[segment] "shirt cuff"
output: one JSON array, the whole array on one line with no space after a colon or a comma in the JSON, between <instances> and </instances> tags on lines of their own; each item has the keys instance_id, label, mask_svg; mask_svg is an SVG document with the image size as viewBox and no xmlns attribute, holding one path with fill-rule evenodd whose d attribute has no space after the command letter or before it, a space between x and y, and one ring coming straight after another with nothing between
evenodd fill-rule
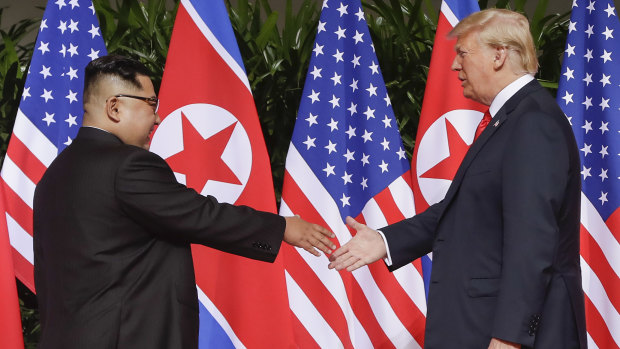
<instances>
[{"instance_id":1,"label":"shirt cuff","mask_svg":"<svg viewBox=\"0 0 620 349\"><path fill-rule=\"evenodd\" d=\"M387 256L388 257L384 258L384 261L388 267L392 265L392 261L389 248L385 235L379 230L376 231L379 233L383 240L386 248L386 252Z\"/></svg>"}]
</instances>

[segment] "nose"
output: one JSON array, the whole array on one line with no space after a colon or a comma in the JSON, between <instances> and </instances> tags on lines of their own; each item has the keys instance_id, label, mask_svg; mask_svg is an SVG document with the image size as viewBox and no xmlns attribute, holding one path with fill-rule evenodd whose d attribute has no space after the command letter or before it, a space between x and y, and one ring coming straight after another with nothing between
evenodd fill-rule
<instances>
[{"instance_id":1,"label":"nose","mask_svg":"<svg viewBox=\"0 0 620 349\"><path fill-rule=\"evenodd\" d=\"M156 111L155 114L156 118L154 122L155 125L159 125L161 121L159 114Z\"/></svg>"},{"instance_id":2,"label":"nose","mask_svg":"<svg viewBox=\"0 0 620 349\"><path fill-rule=\"evenodd\" d=\"M451 70L454 71L460 71L462 67L461 66L459 59L459 55L457 54L454 59L451 66Z\"/></svg>"}]
</instances>

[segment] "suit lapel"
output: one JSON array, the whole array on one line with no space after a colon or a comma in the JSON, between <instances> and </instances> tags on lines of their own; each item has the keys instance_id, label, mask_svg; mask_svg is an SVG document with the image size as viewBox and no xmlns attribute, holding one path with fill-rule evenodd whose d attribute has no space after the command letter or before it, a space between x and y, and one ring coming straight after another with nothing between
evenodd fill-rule
<instances>
[{"instance_id":1,"label":"suit lapel","mask_svg":"<svg viewBox=\"0 0 620 349\"><path fill-rule=\"evenodd\" d=\"M471 145L458 169L446 195L444 199L444 208L439 217L440 220L445 210L453 199L461 184L464 176L472 162L480 151L485 146L487 142L504 123L508 118L512 112L527 95L543 88L535 79L527 84L513 95L496 114L493 118L490 123L480 135L476 141Z\"/></svg>"}]
</instances>

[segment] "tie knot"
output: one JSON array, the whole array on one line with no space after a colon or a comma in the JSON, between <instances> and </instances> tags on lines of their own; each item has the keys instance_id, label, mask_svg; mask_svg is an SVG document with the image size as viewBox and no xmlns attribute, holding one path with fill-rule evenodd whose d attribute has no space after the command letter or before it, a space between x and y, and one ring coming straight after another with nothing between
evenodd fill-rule
<instances>
[{"instance_id":1,"label":"tie knot","mask_svg":"<svg viewBox=\"0 0 620 349\"><path fill-rule=\"evenodd\" d=\"M488 109L484 114L476 130L474 140L474 142L488 125L490 122L492 118L490 113Z\"/></svg>"}]
</instances>

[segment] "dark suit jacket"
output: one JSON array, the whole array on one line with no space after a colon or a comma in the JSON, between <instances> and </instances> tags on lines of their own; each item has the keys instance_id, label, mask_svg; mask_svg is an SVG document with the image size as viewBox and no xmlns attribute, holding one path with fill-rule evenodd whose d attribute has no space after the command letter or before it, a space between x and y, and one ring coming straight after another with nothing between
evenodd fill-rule
<instances>
[{"instance_id":1,"label":"dark suit jacket","mask_svg":"<svg viewBox=\"0 0 620 349\"><path fill-rule=\"evenodd\" d=\"M382 229L386 237L393 263L390 269L394 270L429 252L433 251L433 267L429 292L425 348L486 348L492 336L536 348L586 348L584 302L581 284L579 248L580 208L580 171L578 151L569 122L554 100L535 80L525 86L506 102L467 153L444 200L418 215Z\"/></svg>"},{"instance_id":2,"label":"dark suit jacket","mask_svg":"<svg viewBox=\"0 0 620 349\"><path fill-rule=\"evenodd\" d=\"M112 134L93 128L82 128L74 141L52 163L36 188L34 200L34 229L35 281L41 316L40 348L196 348L198 333L198 305L190 243L198 243L231 253L265 261L273 261L278 253L285 227L284 219L274 214L259 212L247 207L219 203L212 197L204 197L178 183L165 161L158 156L140 148L124 144Z\"/></svg>"}]
</instances>

